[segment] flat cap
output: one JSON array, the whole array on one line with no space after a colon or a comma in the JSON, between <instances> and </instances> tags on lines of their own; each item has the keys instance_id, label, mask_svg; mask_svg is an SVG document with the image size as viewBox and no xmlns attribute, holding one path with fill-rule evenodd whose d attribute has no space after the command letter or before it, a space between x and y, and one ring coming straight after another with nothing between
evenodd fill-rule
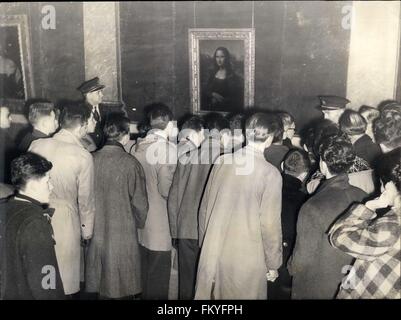
<instances>
[{"instance_id":1,"label":"flat cap","mask_svg":"<svg viewBox=\"0 0 401 320\"><path fill-rule=\"evenodd\" d=\"M105 88L105 86L99 83L99 78L97 77L94 78L89 80L82 83L77 89L78 90L83 94L100 90L104 88Z\"/></svg>"},{"instance_id":2,"label":"flat cap","mask_svg":"<svg viewBox=\"0 0 401 320\"><path fill-rule=\"evenodd\" d=\"M350 102L349 100L343 97L331 95L327 96L319 96L320 102L321 102L320 106L322 110L332 110L345 109L346 105Z\"/></svg>"}]
</instances>

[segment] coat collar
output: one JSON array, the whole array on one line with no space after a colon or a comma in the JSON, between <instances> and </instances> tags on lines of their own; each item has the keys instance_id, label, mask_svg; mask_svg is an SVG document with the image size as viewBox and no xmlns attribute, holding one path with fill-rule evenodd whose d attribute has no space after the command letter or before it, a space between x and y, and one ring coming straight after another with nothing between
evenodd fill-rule
<instances>
[{"instance_id":1,"label":"coat collar","mask_svg":"<svg viewBox=\"0 0 401 320\"><path fill-rule=\"evenodd\" d=\"M37 200L25 195L23 195L17 192L14 197L14 201L15 200L21 199L29 202L36 206L40 207L42 210L44 215L48 215L51 218L53 215L55 211L55 209L54 208L50 208L49 209L48 204L44 204L38 201Z\"/></svg>"},{"instance_id":2,"label":"coat collar","mask_svg":"<svg viewBox=\"0 0 401 320\"><path fill-rule=\"evenodd\" d=\"M117 147L123 149L125 152L124 146L120 143L116 141L107 141L104 146L113 147Z\"/></svg>"},{"instance_id":3,"label":"coat collar","mask_svg":"<svg viewBox=\"0 0 401 320\"><path fill-rule=\"evenodd\" d=\"M363 144L367 143L372 142L371 138L366 134L365 134L363 135L359 138L359 139L354 142L354 146L356 144Z\"/></svg>"},{"instance_id":4,"label":"coat collar","mask_svg":"<svg viewBox=\"0 0 401 320\"><path fill-rule=\"evenodd\" d=\"M48 135L47 135L41 131L34 128L32 132L32 135L36 138L46 138L50 136Z\"/></svg>"},{"instance_id":5,"label":"coat collar","mask_svg":"<svg viewBox=\"0 0 401 320\"><path fill-rule=\"evenodd\" d=\"M317 193L319 193L327 189L331 188L340 187L343 189L345 189L349 184L349 179L347 174L341 174L328 179L323 181L319 188L318 187Z\"/></svg>"},{"instance_id":6,"label":"coat collar","mask_svg":"<svg viewBox=\"0 0 401 320\"><path fill-rule=\"evenodd\" d=\"M73 144L77 145L83 148L84 148L82 142L69 131L64 129L62 129L53 137L57 140Z\"/></svg>"},{"instance_id":7,"label":"coat collar","mask_svg":"<svg viewBox=\"0 0 401 320\"><path fill-rule=\"evenodd\" d=\"M247 144L243 149L246 151L251 152L256 155L262 156L264 159L264 152L254 147L253 145Z\"/></svg>"},{"instance_id":8,"label":"coat collar","mask_svg":"<svg viewBox=\"0 0 401 320\"><path fill-rule=\"evenodd\" d=\"M288 174L283 173L282 175L283 181L283 186L290 190L294 190L296 191L298 190L303 191L303 183L298 179Z\"/></svg>"}]
</instances>

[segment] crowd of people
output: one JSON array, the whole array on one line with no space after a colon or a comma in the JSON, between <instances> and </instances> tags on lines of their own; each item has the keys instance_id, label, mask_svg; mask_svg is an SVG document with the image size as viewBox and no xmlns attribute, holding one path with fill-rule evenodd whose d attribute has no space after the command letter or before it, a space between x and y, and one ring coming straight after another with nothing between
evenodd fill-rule
<instances>
[{"instance_id":1,"label":"crowd of people","mask_svg":"<svg viewBox=\"0 0 401 320\"><path fill-rule=\"evenodd\" d=\"M0 155L0 299L81 299L91 297L101 299L134 299L153 300L168 299L172 267L178 270L178 299L342 299L401 299L401 104L393 100L386 101L375 107L363 106L357 111L346 107L348 100L337 96L319 96L324 118L301 131L297 140L295 119L287 112L253 112L227 115L210 113L203 116L189 115L177 123L170 108L162 103L153 103L147 110L145 120L135 140L130 133L130 121L123 112L101 113L103 85L95 78L85 82L79 87L85 102L68 104L60 110L51 102L35 102L29 106L29 121L33 129L14 148L7 132L11 125L10 112L5 104L1 104Z\"/></svg>"}]
</instances>

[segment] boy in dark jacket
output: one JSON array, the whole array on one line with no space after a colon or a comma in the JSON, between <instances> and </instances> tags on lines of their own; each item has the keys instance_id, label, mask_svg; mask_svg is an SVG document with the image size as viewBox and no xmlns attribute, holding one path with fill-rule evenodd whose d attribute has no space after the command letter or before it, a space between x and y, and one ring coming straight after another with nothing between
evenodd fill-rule
<instances>
[{"instance_id":1,"label":"boy in dark jacket","mask_svg":"<svg viewBox=\"0 0 401 320\"><path fill-rule=\"evenodd\" d=\"M0 202L0 299L15 299L32 300L41 299L45 300L65 298L54 247L53 231L50 222L54 210L44 208L44 204L48 203L51 189L51 185L49 181L49 172L53 165L43 158L33 153L27 153L13 160L11 167L12 182L18 191L16 195L8 201Z\"/></svg>"}]
</instances>

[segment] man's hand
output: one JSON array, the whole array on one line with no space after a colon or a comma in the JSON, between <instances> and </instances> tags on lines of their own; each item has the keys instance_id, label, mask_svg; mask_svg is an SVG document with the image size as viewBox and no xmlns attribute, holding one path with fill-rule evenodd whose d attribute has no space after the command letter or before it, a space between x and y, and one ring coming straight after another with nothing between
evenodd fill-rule
<instances>
[{"instance_id":1,"label":"man's hand","mask_svg":"<svg viewBox=\"0 0 401 320\"><path fill-rule=\"evenodd\" d=\"M320 184L321 183L321 179L313 179L315 180L311 180L308 184L307 182L307 190L309 194L310 194L314 193Z\"/></svg>"},{"instance_id":2,"label":"man's hand","mask_svg":"<svg viewBox=\"0 0 401 320\"><path fill-rule=\"evenodd\" d=\"M91 239L85 239L81 238L81 246L84 247L84 248L89 246Z\"/></svg>"},{"instance_id":3,"label":"man's hand","mask_svg":"<svg viewBox=\"0 0 401 320\"><path fill-rule=\"evenodd\" d=\"M267 281L273 282L277 279L278 275L278 271L276 270L269 270L266 274Z\"/></svg>"},{"instance_id":4,"label":"man's hand","mask_svg":"<svg viewBox=\"0 0 401 320\"><path fill-rule=\"evenodd\" d=\"M373 211L377 210L378 209L389 207L394 205L394 198L393 194L397 193L396 187L391 184L387 183L389 184L386 184L386 188L379 197L372 200L366 202L365 206L369 209ZM395 188L392 191L391 188Z\"/></svg>"}]
</instances>

